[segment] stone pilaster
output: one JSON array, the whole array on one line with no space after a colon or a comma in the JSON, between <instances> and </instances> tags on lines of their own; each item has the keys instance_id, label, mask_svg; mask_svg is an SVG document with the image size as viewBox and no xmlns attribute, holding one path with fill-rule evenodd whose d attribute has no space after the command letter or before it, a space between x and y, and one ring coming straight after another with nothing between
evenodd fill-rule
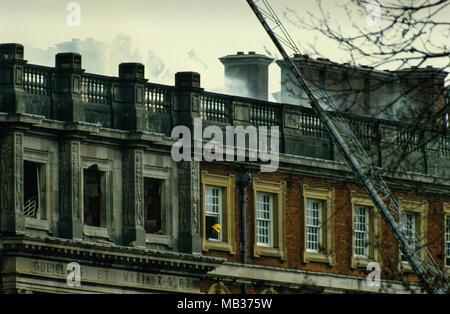
<instances>
[{"instance_id":1,"label":"stone pilaster","mask_svg":"<svg viewBox=\"0 0 450 314\"><path fill-rule=\"evenodd\" d=\"M25 112L25 93L23 86L24 66L27 62L24 58L24 47L19 44L0 44L0 96L0 112L17 113Z\"/></svg>"},{"instance_id":2,"label":"stone pilaster","mask_svg":"<svg viewBox=\"0 0 450 314\"><path fill-rule=\"evenodd\" d=\"M1 193L0 197L1 203L1 228L0 230L2 234L19 234L24 232L23 196L23 134L18 132L12 132L4 134L1 138L0 161Z\"/></svg>"},{"instance_id":3,"label":"stone pilaster","mask_svg":"<svg viewBox=\"0 0 450 314\"><path fill-rule=\"evenodd\" d=\"M200 162L194 159L191 161L180 161L178 164L179 178L179 213L180 217L179 232L179 251L187 253L201 253L201 242L199 220L200 222L200 191L199 187L200 177ZM200 117L200 96L203 90L200 86L200 74L193 72L178 72L175 77L176 85L176 97L174 119L175 125L183 125L187 127L194 133L194 119ZM192 138L194 146L200 144Z\"/></svg>"},{"instance_id":4,"label":"stone pilaster","mask_svg":"<svg viewBox=\"0 0 450 314\"><path fill-rule=\"evenodd\" d=\"M188 253L201 253L201 240L199 223L200 219L200 163L196 161L189 162L185 161L178 162L179 176L179 207L180 213L179 248L181 252Z\"/></svg>"},{"instance_id":5,"label":"stone pilaster","mask_svg":"<svg viewBox=\"0 0 450 314\"><path fill-rule=\"evenodd\" d=\"M61 237L72 239L82 239L83 237L81 214L82 210L81 187L82 189L81 173L80 142L74 141L68 141L60 143L59 158L59 180L60 202L60 210L59 233Z\"/></svg>"},{"instance_id":6,"label":"stone pilaster","mask_svg":"<svg viewBox=\"0 0 450 314\"><path fill-rule=\"evenodd\" d=\"M143 151L141 150L132 149L124 152L123 155L122 175L123 183L123 221L122 225L123 237L123 245L129 246L131 242L136 241L137 246L145 247L144 214L144 198L143 187L144 183L143 176Z\"/></svg>"},{"instance_id":7,"label":"stone pilaster","mask_svg":"<svg viewBox=\"0 0 450 314\"><path fill-rule=\"evenodd\" d=\"M114 125L115 125L122 129L136 131L144 131L149 129L148 126L149 123L147 113L145 107L145 85L148 80L144 78L145 72L145 68L143 64L137 63L121 63L119 66L119 84L114 89L114 94L113 98L115 107L114 112Z\"/></svg>"},{"instance_id":8,"label":"stone pilaster","mask_svg":"<svg viewBox=\"0 0 450 314\"><path fill-rule=\"evenodd\" d=\"M82 58L80 54L74 53L60 53L56 55L56 63L54 87L55 97L55 117L57 120L61 120L69 122L82 121L86 121L85 105L84 104L81 97L82 91L82 75L84 71L82 68Z\"/></svg>"}]
</instances>

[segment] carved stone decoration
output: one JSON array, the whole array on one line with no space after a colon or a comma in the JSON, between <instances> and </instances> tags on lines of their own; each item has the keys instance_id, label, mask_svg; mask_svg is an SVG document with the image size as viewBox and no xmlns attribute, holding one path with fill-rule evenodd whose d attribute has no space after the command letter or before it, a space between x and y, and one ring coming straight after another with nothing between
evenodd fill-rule
<instances>
[{"instance_id":1,"label":"carved stone decoration","mask_svg":"<svg viewBox=\"0 0 450 314\"><path fill-rule=\"evenodd\" d=\"M136 151L135 154L135 195L136 217L136 222L137 226L144 226L144 206L143 183L143 151Z\"/></svg>"},{"instance_id":2,"label":"carved stone decoration","mask_svg":"<svg viewBox=\"0 0 450 314\"><path fill-rule=\"evenodd\" d=\"M13 159L12 161L13 153L13 145L11 142L11 136L5 136L1 138L0 169L0 174L2 178L1 191L1 207L3 211L4 211L11 207L13 202L13 198L14 194L12 193L10 184L6 184L14 181L14 172L12 171L13 167Z\"/></svg>"},{"instance_id":3,"label":"carved stone decoration","mask_svg":"<svg viewBox=\"0 0 450 314\"><path fill-rule=\"evenodd\" d=\"M123 207L124 211L123 216L123 222L124 226L131 226L133 221L132 216L129 209L132 207L132 200L131 196L133 193L133 188L130 184L130 177L132 172L130 168L132 167L131 158L131 153L130 151L123 152L122 175L123 185L122 183L123 189Z\"/></svg>"},{"instance_id":4,"label":"carved stone decoration","mask_svg":"<svg viewBox=\"0 0 450 314\"><path fill-rule=\"evenodd\" d=\"M262 291L261 290L261 294L278 294L278 293L273 287L269 287L271 288L265 289Z\"/></svg>"},{"instance_id":5,"label":"carved stone decoration","mask_svg":"<svg viewBox=\"0 0 450 314\"><path fill-rule=\"evenodd\" d=\"M17 133L15 135L15 186L16 184L15 191L15 203L16 215L23 215L23 193L22 189L23 185L23 134Z\"/></svg>"},{"instance_id":6,"label":"carved stone decoration","mask_svg":"<svg viewBox=\"0 0 450 314\"><path fill-rule=\"evenodd\" d=\"M131 242L136 241L137 245L141 246L145 245L144 217L143 166L144 153L140 150L131 149L123 152L122 165L123 197L123 224L124 242L127 246Z\"/></svg>"},{"instance_id":7,"label":"carved stone decoration","mask_svg":"<svg viewBox=\"0 0 450 314\"><path fill-rule=\"evenodd\" d=\"M219 282L214 284L209 288L207 293L210 294L230 294L230 292L228 288L221 282Z\"/></svg>"},{"instance_id":8,"label":"carved stone decoration","mask_svg":"<svg viewBox=\"0 0 450 314\"><path fill-rule=\"evenodd\" d=\"M199 232L199 208L198 204L199 204L200 191L199 186L200 186L199 181L200 181L199 172L199 162L191 162L191 177L192 195L192 232L198 234Z\"/></svg>"},{"instance_id":9,"label":"carved stone decoration","mask_svg":"<svg viewBox=\"0 0 450 314\"><path fill-rule=\"evenodd\" d=\"M21 133L13 132L4 134L0 143L1 147L0 152L0 175L2 179L0 200L1 198L1 231L14 233L23 231L24 227L23 204L23 134Z\"/></svg>"},{"instance_id":10,"label":"carved stone decoration","mask_svg":"<svg viewBox=\"0 0 450 314\"><path fill-rule=\"evenodd\" d=\"M81 213L80 206L80 197L81 175L81 171L80 148L80 142L72 142L72 150L71 154L72 158L72 184L73 194L72 192L73 207L72 214L74 218L81 218L80 211Z\"/></svg>"},{"instance_id":11,"label":"carved stone decoration","mask_svg":"<svg viewBox=\"0 0 450 314\"><path fill-rule=\"evenodd\" d=\"M66 141L59 144L59 179L60 201L60 235L69 238L82 238L81 229L81 169L80 142Z\"/></svg>"},{"instance_id":12,"label":"carved stone decoration","mask_svg":"<svg viewBox=\"0 0 450 314\"><path fill-rule=\"evenodd\" d=\"M186 210L190 205L191 200L190 195L190 186L188 183L187 177L189 177L188 171L189 169L189 162L182 161L178 163L179 167L179 176L180 180L179 189L179 206L181 210L180 215L180 226L182 231L189 230L190 218L186 213Z\"/></svg>"}]
</instances>

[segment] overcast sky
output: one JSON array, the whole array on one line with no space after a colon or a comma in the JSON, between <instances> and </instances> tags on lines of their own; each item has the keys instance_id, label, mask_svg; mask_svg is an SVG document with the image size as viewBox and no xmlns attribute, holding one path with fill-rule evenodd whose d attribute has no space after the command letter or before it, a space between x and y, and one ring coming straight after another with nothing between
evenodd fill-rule
<instances>
[{"instance_id":1,"label":"overcast sky","mask_svg":"<svg viewBox=\"0 0 450 314\"><path fill-rule=\"evenodd\" d=\"M18 1L0 0L0 42L17 42L25 45L25 58L31 63L54 66L54 54L61 51L80 50L83 56L83 67L89 72L107 75L117 75L119 62L143 62L146 66L146 77L154 82L172 84L174 73L180 71L196 71L202 75L202 87L208 90L220 92L223 85L223 66L217 58L239 51L265 53L267 49L278 56L275 48L245 0L78 0L81 10L81 26L70 26L67 22L68 15L67 6L72 1L60 0L24 0ZM282 19L286 6L300 13L306 9L314 10L315 6L313 0L272 0L271 4L282 20L294 39L307 43L314 42L313 36L297 29ZM336 45L320 39L317 45L324 55L334 61L347 62L345 54L340 53ZM270 92L276 92L280 87L280 75L278 67L275 63L270 66ZM332 10L335 14L334 18L341 20L344 26L350 27L337 10Z\"/></svg>"}]
</instances>

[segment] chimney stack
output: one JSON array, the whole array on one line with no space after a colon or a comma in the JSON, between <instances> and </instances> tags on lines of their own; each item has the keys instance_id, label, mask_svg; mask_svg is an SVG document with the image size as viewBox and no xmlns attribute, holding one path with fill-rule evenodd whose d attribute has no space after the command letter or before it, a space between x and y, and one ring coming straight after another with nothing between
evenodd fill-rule
<instances>
[{"instance_id":1,"label":"chimney stack","mask_svg":"<svg viewBox=\"0 0 450 314\"><path fill-rule=\"evenodd\" d=\"M273 59L261 54L256 54L253 50L247 54L238 51L236 55L228 55L219 59L225 67L225 89L227 93L235 95L267 101L268 99L268 67L273 61Z\"/></svg>"}]
</instances>

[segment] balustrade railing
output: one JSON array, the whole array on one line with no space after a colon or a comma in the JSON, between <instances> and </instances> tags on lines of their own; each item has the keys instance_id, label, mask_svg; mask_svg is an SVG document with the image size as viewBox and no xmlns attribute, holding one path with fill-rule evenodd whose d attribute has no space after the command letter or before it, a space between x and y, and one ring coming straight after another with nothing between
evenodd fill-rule
<instances>
[{"instance_id":1,"label":"balustrade railing","mask_svg":"<svg viewBox=\"0 0 450 314\"><path fill-rule=\"evenodd\" d=\"M111 78L105 76L101 76L92 74L84 74L81 79L81 97L84 102L88 102L102 104L108 104L111 97L111 87L112 83Z\"/></svg>"},{"instance_id":2,"label":"balustrade railing","mask_svg":"<svg viewBox=\"0 0 450 314\"><path fill-rule=\"evenodd\" d=\"M174 88L170 86L161 85L155 84L147 84L144 93L146 110L149 112L170 113L173 103L174 92Z\"/></svg>"},{"instance_id":3,"label":"balustrade railing","mask_svg":"<svg viewBox=\"0 0 450 314\"><path fill-rule=\"evenodd\" d=\"M23 85L24 89L27 93L47 96L51 94L51 90L52 68L34 65L27 65L24 67L23 78Z\"/></svg>"}]
</instances>

